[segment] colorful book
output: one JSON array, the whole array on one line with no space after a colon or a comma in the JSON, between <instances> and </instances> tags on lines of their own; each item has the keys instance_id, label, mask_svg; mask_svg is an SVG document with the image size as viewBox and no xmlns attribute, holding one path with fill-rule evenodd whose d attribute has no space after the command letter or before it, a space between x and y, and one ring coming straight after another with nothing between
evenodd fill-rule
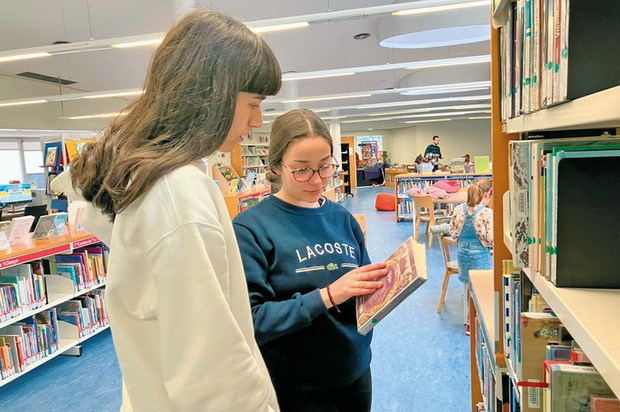
<instances>
[{"instance_id":1,"label":"colorful book","mask_svg":"<svg viewBox=\"0 0 620 412\"><path fill-rule=\"evenodd\" d=\"M62 142L46 142L44 148L44 166L54 168L58 168L62 163Z\"/></svg>"},{"instance_id":2,"label":"colorful book","mask_svg":"<svg viewBox=\"0 0 620 412\"><path fill-rule=\"evenodd\" d=\"M593 395L590 399L590 406L591 412L620 412L620 401L618 398L611 396L607 396Z\"/></svg>"},{"instance_id":3,"label":"colorful book","mask_svg":"<svg viewBox=\"0 0 620 412\"><path fill-rule=\"evenodd\" d=\"M613 392L595 368L591 366L585 366L557 363L549 366L546 371L549 385L549 393L545 401L549 411L579 411L588 410L591 395L597 395L612 396Z\"/></svg>"},{"instance_id":4,"label":"colorful book","mask_svg":"<svg viewBox=\"0 0 620 412\"><path fill-rule=\"evenodd\" d=\"M384 283L382 287L371 294L356 298L356 310L358 331L362 334L367 334L374 326L427 280L425 248L423 244L417 244L411 236L394 252L386 260L388 274L382 279Z\"/></svg>"}]
</instances>

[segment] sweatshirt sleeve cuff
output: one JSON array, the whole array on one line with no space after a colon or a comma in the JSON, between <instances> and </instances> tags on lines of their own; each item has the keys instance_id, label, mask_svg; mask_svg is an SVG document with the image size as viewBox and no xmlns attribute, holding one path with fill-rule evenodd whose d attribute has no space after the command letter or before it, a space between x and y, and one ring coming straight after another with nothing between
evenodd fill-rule
<instances>
[{"instance_id":1,"label":"sweatshirt sleeve cuff","mask_svg":"<svg viewBox=\"0 0 620 412\"><path fill-rule=\"evenodd\" d=\"M306 307L311 319L313 319L318 316L328 311L320 295L320 289L316 289L306 294L302 295L303 304L305 308Z\"/></svg>"}]
</instances>

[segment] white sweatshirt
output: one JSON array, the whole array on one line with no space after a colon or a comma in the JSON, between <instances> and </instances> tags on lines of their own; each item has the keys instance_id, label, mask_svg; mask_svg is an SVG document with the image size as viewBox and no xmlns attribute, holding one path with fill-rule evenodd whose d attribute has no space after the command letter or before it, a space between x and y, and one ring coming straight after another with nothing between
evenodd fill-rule
<instances>
[{"instance_id":1,"label":"white sweatshirt","mask_svg":"<svg viewBox=\"0 0 620 412\"><path fill-rule=\"evenodd\" d=\"M144 195L117 216L113 225L92 205L83 213L82 224L109 245L111 251L106 295L114 343L125 383L122 410L147 411L278 411L276 396L255 339L244 272L236 240L224 201L217 185L206 176L203 163L197 162L173 171L162 178ZM69 176L59 176L54 182L57 189L76 197L70 187Z\"/></svg>"}]
</instances>

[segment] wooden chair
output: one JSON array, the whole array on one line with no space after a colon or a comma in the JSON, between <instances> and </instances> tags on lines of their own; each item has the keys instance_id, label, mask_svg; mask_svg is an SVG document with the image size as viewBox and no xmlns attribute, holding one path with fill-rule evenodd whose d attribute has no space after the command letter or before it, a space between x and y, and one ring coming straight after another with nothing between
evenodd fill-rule
<instances>
[{"instance_id":1,"label":"wooden chair","mask_svg":"<svg viewBox=\"0 0 620 412\"><path fill-rule=\"evenodd\" d=\"M456 245L458 242L451 237L444 235L440 235L440 244L444 261L445 266L446 268L443 281L437 309L438 314L442 312L450 276L459 273L458 266L458 262L451 260L450 251L450 245Z\"/></svg>"},{"instance_id":2,"label":"wooden chair","mask_svg":"<svg viewBox=\"0 0 620 412\"><path fill-rule=\"evenodd\" d=\"M367 239L367 216L364 214L353 214L354 218L356 219L362 230L364 235L365 239Z\"/></svg>"},{"instance_id":3,"label":"wooden chair","mask_svg":"<svg viewBox=\"0 0 620 412\"><path fill-rule=\"evenodd\" d=\"M431 196L413 196L415 212L414 239L417 241L420 224L422 221L427 223L426 231L429 241L428 246L432 248L433 236L430 230L431 225L436 224L438 218L444 220L450 217L443 213L435 213L433 200Z\"/></svg>"}]
</instances>

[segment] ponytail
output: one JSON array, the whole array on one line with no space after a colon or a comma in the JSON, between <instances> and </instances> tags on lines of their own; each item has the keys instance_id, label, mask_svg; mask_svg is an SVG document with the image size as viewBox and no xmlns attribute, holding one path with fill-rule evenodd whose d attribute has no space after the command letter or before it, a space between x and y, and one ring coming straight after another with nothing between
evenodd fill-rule
<instances>
[{"instance_id":1,"label":"ponytail","mask_svg":"<svg viewBox=\"0 0 620 412\"><path fill-rule=\"evenodd\" d=\"M469 187L467 193L467 205L470 207L474 207L478 205L482 200L484 195L492 189L492 180L489 178L477 178Z\"/></svg>"}]
</instances>

